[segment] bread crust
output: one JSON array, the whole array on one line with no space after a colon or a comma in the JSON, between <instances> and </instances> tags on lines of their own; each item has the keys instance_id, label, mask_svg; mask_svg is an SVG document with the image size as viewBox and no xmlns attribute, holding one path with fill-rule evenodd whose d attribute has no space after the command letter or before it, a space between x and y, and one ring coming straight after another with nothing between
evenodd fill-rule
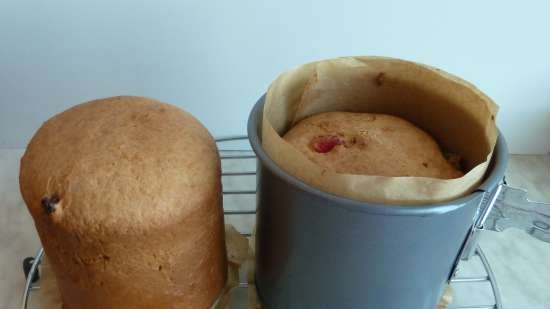
<instances>
[{"instance_id":1,"label":"bread crust","mask_svg":"<svg viewBox=\"0 0 550 309\"><path fill-rule=\"evenodd\" d=\"M411 123L401 118L384 114L340 112L328 112L315 115L302 120L294 126L284 135L284 139L295 147L312 161L327 169L338 173L372 175L396 177L403 176L428 177L446 179L461 177L463 173L446 160L435 140L428 134Z\"/></svg>"},{"instance_id":2,"label":"bread crust","mask_svg":"<svg viewBox=\"0 0 550 309\"><path fill-rule=\"evenodd\" d=\"M209 307L219 295L225 285L227 273L223 223L220 163L215 143L211 135L193 116L173 106L143 97L120 96L92 101L75 106L55 116L43 124L31 140L21 161L20 188L56 277L65 309L156 308L200 309Z\"/></svg>"}]
</instances>

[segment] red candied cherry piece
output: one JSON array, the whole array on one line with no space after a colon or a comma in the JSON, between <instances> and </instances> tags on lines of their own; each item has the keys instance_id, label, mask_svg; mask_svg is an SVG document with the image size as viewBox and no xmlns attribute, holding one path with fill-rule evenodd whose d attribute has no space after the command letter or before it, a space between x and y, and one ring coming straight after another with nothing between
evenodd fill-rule
<instances>
[{"instance_id":1,"label":"red candied cherry piece","mask_svg":"<svg viewBox=\"0 0 550 309\"><path fill-rule=\"evenodd\" d=\"M344 144L343 143L343 142L338 136L332 135L327 135L323 136L320 136L313 139L312 144L314 150L318 153L326 153L331 151L335 146Z\"/></svg>"}]
</instances>

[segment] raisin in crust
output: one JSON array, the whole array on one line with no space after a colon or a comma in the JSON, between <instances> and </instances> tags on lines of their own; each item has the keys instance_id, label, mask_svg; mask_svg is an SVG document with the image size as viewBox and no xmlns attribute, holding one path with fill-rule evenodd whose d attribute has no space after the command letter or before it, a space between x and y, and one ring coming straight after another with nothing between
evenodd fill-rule
<instances>
[{"instance_id":1,"label":"raisin in crust","mask_svg":"<svg viewBox=\"0 0 550 309\"><path fill-rule=\"evenodd\" d=\"M97 100L75 106L45 122L32 139L21 161L20 188L56 277L65 309L156 308L204 309L209 307L221 293L226 281L226 260L221 199L220 164L214 140L203 126L189 114L173 106L145 98L124 96Z\"/></svg>"},{"instance_id":2,"label":"raisin in crust","mask_svg":"<svg viewBox=\"0 0 550 309\"><path fill-rule=\"evenodd\" d=\"M393 177L404 176L426 177L448 179L462 177L463 173L446 160L435 140L428 134L404 119L398 117L382 114L339 112L329 112L315 115L302 120L295 125L284 135L284 139L298 149L312 161L328 170L340 173L387 176Z\"/></svg>"}]
</instances>

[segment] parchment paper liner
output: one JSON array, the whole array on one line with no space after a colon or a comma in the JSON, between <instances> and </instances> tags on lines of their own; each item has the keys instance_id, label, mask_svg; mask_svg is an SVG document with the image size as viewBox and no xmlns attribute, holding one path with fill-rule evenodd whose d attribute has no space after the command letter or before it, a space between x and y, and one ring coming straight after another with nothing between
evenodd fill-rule
<instances>
[{"instance_id":1,"label":"parchment paper liner","mask_svg":"<svg viewBox=\"0 0 550 309\"><path fill-rule=\"evenodd\" d=\"M479 185L489 164L498 134L495 119L498 108L494 102L470 83L433 67L397 59L377 57L347 57L309 63L282 74L272 83L267 92L262 118L262 145L266 152L283 170L309 184L329 193L362 201L389 204L423 204L451 200L469 193ZM460 178L446 180L422 177L390 177L366 175L340 174L326 170L311 161L299 151L282 139L283 134L300 120L308 116L329 111L366 112L392 114L408 120L431 134L444 150L461 156L466 174Z\"/></svg>"}]
</instances>

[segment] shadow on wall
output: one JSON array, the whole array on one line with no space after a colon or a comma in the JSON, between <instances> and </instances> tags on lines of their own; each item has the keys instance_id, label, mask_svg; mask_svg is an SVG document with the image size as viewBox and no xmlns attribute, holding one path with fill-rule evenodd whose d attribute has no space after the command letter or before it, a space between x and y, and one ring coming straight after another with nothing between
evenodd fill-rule
<instances>
[{"instance_id":1,"label":"shadow on wall","mask_svg":"<svg viewBox=\"0 0 550 309\"><path fill-rule=\"evenodd\" d=\"M507 89L500 89L498 95L493 98L500 106L497 124L508 142L509 150L511 154L550 154L550 94L547 86L544 81L550 79L546 72L544 76L535 76L527 80L521 79L522 83L511 85L515 81L509 80L510 84L502 83L502 87Z\"/></svg>"}]
</instances>

